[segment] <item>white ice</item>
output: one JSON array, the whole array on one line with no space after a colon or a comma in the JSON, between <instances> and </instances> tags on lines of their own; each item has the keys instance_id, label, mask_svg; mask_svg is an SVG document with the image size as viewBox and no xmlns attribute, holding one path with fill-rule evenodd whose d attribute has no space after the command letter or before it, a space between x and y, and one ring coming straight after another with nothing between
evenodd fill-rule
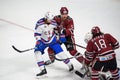
<instances>
[{"instance_id":1,"label":"white ice","mask_svg":"<svg viewBox=\"0 0 120 80\"><path fill-rule=\"evenodd\" d=\"M19 53L14 50L11 46L14 45L19 49L24 50L24 49L28 49L34 47L35 43L35 40L33 34L34 28L36 21L43 17L45 12L50 11L56 15L60 13L59 12L60 7L64 6L68 7L69 11L69 15L73 18L75 27L75 38L76 44L83 45L81 46L86 46L86 45L84 41L84 37L85 33L90 32L91 27L96 26L100 26L101 30L105 33L109 33L113 35L119 42L120 40L120 0L0 0L0 80L35 80L35 75L40 71L36 63L33 50L23 53ZM41 80L81 80L79 77L74 74L73 74L68 71L68 68L64 63L57 61L53 64L48 66L46 66L48 72L47 76L49 77L47 78L39 79ZM71 60L74 65L75 69L78 70L81 68L81 64L79 63L74 59ZM116 52L118 65L120 68L120 49L116 50ZM85 50L77 46L77 50L83 54ZM14 25L4 21L2 19L10 21L14 23L16 23ZM71 57L69 53L66 50L64 46L62 46L68 56ZM44 56L45 60L48 60L47 51ZM17 26L16 24L22 25L23 26Z\"/></svg>"}]
</instances>

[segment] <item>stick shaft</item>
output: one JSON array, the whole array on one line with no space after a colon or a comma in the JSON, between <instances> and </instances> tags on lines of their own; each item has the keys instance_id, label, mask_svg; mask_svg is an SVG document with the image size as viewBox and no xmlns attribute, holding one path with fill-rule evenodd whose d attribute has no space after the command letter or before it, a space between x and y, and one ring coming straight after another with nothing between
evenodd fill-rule
<instances>
[{"instance_id":1,"label":"stick shaft","mask_svg":"<svg viewBox=\"0 0 120 80\"><path fill-rule=\"evenodd\" d=\"M32 50L36 48L33 48L22 50L17 49L13 44L12 47L15 51L16 51L20 53L26 52Z\"/></svg>"}]
</instances>

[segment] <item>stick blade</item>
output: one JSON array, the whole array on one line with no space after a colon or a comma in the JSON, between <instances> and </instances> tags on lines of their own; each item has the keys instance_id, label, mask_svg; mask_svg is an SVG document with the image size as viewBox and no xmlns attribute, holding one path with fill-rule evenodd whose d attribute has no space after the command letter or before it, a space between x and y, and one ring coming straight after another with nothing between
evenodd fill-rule
<instances>
[{"instance_id":1,"label":"stick blade","mask_svg":"<svg viewBox=\"0 0 120 80\"><path fill-rule=\"evenodd\" d=\"M23 52L19 50L13 45L12 44L12 48L18 52L21 53Z\"/></svg>"},{"instance_id":2,"label":"stick blade","mask_svg":"<svg viewBox=\"0 0 120 80\"><path fill-rule=\"evenodd\" d=\"M75 70L75 74L82 78L84 77L84 74L80 73L82 72L76 71Z\"/></svg>"}]
</instances>

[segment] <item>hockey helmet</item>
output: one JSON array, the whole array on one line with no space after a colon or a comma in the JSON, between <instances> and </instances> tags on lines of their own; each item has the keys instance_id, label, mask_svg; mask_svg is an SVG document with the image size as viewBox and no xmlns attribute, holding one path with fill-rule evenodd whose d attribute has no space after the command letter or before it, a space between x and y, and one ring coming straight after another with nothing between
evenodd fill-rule
<instances>
[{"instance_id":1,"label":"hockey helmet","mask_svg":"<svg viewBox=\"0 0 120 80\"><path fill-rule=\"evenodd\" d=\"M98 26L94 26L91 31L92 34L95 35L100 33L101 32L99 27Z\"/></svg>"},{"instance_id":2,"label":"hockey helmet","mask_svg":"<svg viewBox=\"0 0 120 80\"><path fill-rule=\"evenodd\" d=\"M60 12L62 14L68 14L68 10L67 7L61 7Z\"/></svg>"},{"instance_id":3,"label":"hockey helmet","mask_svg":"<svg viewBox=\"0 0 120 80\"><path fill-rule=\"evenodd\" d=\"M47 12L45 15L45 19L51 20L55 17L54 16L51 12Z\"/></svg>"},{"instance_id":4,"label":"hockey helmet","mask_svg":"<svg viewBox=\"0 0 120 80\"><path fill-rule=\"evenodd\" d=\"M88 41L91 40L93 36L92 33L89 32L85 34L84 39L85 43L86 43L90 42Z\"/></svg>"}]
</instances>

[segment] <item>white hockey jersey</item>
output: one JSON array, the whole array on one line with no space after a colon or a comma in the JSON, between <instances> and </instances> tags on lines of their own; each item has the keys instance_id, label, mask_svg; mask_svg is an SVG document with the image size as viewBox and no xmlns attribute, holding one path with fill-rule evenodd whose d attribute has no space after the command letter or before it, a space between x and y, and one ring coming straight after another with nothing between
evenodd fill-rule
<instances>
[{"instance_id":1,"label":"white hockey jersey","mask_svg":"<svg viewBox=\"0 0 120 80\"><path fill-rule=\"evenodd\" d=\"M53 40L55 36L54 29L55 27L56 29L57 25L56 21L52 20L51 24L46 24L44 18L43 18L39 20L36 25L34 36L35 36L37 40L41 40L45 43L49 43L53 41L51 40Z\"/></svg>"}]
</instances>

